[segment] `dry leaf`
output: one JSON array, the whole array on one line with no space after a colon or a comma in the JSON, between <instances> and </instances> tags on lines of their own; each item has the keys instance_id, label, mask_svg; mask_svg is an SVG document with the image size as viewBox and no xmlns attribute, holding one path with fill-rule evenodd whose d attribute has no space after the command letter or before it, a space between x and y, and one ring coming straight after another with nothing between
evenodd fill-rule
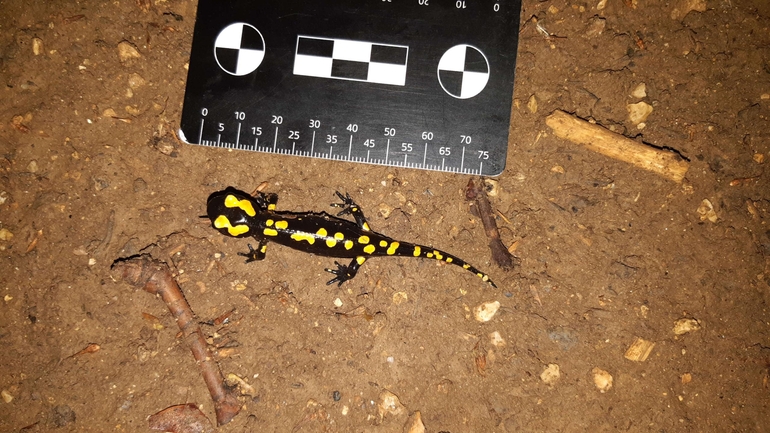
<instances>
[{"instance_id":1,"label":"dry leaf","mask_svg":"<svg viewBox=\"0 0 770 433\"><path fill-rule=\"evenodd\" d=\"M211 423L208 419L198 408L195 404L189 403L169 407L149 417L148 422L150 429L175 433L213 433L214 429Z\"/></svg>"}]
</instances>

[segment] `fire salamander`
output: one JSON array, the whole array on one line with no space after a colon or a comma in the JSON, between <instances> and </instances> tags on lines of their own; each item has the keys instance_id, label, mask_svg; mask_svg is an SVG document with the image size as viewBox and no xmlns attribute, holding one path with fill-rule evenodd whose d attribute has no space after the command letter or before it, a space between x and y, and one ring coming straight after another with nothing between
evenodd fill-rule
<instances>
[{"instance_id":1,"label":"fire salamander","mask_svg":"<svg viewBox=\"0 0 770 433\"><path fill-rule=\"evenodd\" d=\"M335 193L343 202L330 205L342 209L335 217L323 212L319 213L305 212L300 213L276 211L277 195L260 193L254 197L231 186L224 190L210 194L207 203L207 217L211 220L212 226L224 235L238 238L252 237L259 243L256 250L248 243L249 252L238 254L247 258L246 263L264 259L268 242L272 241L305 252L328 257L353 259L347 266L334 261L338 269L324 269L336 276L326 284L342 283L355 277L360 267L371 257L383 256L420 257L433 259L457 265L473 273L493 287L497 287L488 276L457 257L431 247L398 241L372 231L360 208L348 194ZM337 218L348 214L352 215L355 222Z\"/></svg>"}]
</instances>

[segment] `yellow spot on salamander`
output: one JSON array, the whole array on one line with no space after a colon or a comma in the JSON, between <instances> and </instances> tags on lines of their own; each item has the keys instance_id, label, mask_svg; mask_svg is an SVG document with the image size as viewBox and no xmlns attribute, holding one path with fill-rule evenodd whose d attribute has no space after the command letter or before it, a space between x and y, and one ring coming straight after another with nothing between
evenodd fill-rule
<instances>
[{"instance_id":1,"label":"yellow spot on salamander","mask_svg":"<svg viewBox=\"0 0 770 433\"><path fill-rule=\"evenodd\" d=\"M443 256L439 251L435 250L434 249L433 253L436 259L438 260L442 260L443 258Z\"/></svg>"},{"instance_id":2,"label":"yellow spot on salamander","mask_svg":"<svg viewBox=\"0 0 770 433\"><path fill-rule=\"evenodd\" d=\"M228 231L231 236L238 236L242 234L246 233L250 230L249 229L247 225L238 225L236 226L230 227L229 226Z\"/></svg>"},{"instance_id":3,"label":"yellow spot on salamander","mask_svg":"<svg viewBox=\"0 0 770 433\"><path fill-rule=\"evenodd\" d=\"M279 221L275 223L275 227L282 230L287 228L288 226L288 222L284 220L285 221Z\"/></svg>"},{"instance_id":4,"label":"yellow spot on salamander","mask_svg":"<svg viewBox=\"0 0 770 433\"><path fill-rule=\"evenodd\" d=\"M326 229L322 228L321 228L315 233L319 236L327 236L328 233Z\"/></svg>"},{"instance_id":5,"label":"yellow spot on salamander","mask_svg":"<svg viewBox=\"0 0 770 433\"><path fill-rule=\"evenodd\" d=\"M421 253L421 248L418 246L416 246L415 245L413 254L415 257L419 257Z\"/></svg>"},{"instance_id":6,"label":"yellow spot on salamander","mask_svg":"<svg viewBox=\"0 0 770 433\"><path fill-rule=\"evenodd\" d=\"M296 241L307 241L310 245L314 244L315 240L314 236L308 233L300 232L298 232L291 235L291 239L295 240Z\"/></svg>"},{"instance_id":7,"label":"yellow spot on salamander","mask_svg":"<svg viewBox=\"0 0 770 433\"><path fill-rule=\"evenodd\" d=\"M274 222L272 219L268 219L267 221L266 219L266 226L270 227L271 226L275 223Z\"/></svg>"},{"instance_id":8,"label":"yellow spot on salamander","mask_svg":"<svg viewBox=\"0 0 770 433\"><path fill-rule=\"evenodd\" d=\"M219 229L226 228L228 229L228 234L231 236L238 236L245 233L249 231L249 227L246 225L242 225L232 226L230 222L226 216L222 215L216 218L214 222L214 226Z\"/></svg>"},{"instance_id":9,"label":"yellow spot on salamander","mask_svg":"<svg viewBox=\"0 0 770 433\"><path fill-rule=\"evenodd\" d=\"M372 254L375 250L375 246L370 244L371 245L366 245L363 249L364 252L368 254Z\"/></svg>"},{"instance_id":10,"label":"yellow spot on salamander","mask_svg":"<svg viewBox=\"0 0 770 433\"><path fill-rule=\"evenodd\" d=\"M266 244L264 245L260 248L260 252L264 254L266 252L267 246Z\"/></svg>"},{"instance_id":11,"label":"yellow spot on salamander","mask_svg":"<svg viewBox=\"0 0 770 433\"><path fill-rule=\"evenodd\" d=\"M344 246L346 250L350 250L354 245L353 241L349 240L347 240L344 242Z\"/></svg>"},{"instance_id":12,"label":"yellow spot on salamander","mask_svg":"<svg viewBox=\"0 0 770 433\"><path fill-rule=\"evenodd\" d=\"M243 200L239 200L233 195L228 195L225 199L224 203L226 207L232 208L237 207L245 211L248 215L254 217L256 213L250 201L245 199Z\"/></svg>"},{"instance_id":13,"label":"yellow spot on salamander","mask_svg":"<svg viewBox=\"0 0 770 433\"><path fill-rule=\"evenodd\" d=\"M447 263L452 263L453 259L451 257L447 257L446 260Z\"/></svg>"},{"instance_id":14,"label":"yellow spot on salamander","mask_svg":"<svg viewBox=\"0 0 770 433\"><path fill-rule=\"evenodd\" d=\"M362 229L366 231L370 231L371 230L370 227L367 222L364 222L362 225Z\"/></svg>"},{"instance_id":15,"label":"yellow spot on salamander","mask_svg":"<svg viewBox=\"0 0 770 433\"><path fill-rule=\"evenodd\" d=\"M383 240L382 239L379 243L380 247L384 248L387 247L388 243L387 241Z\"/></svg>"},{"instance_id":16,"label":"yellow spot on salamander","mask_svg":"<svg viewBox=\"0 0 770 433\"><path fill-rule=\"evenodd\" d=\"M470 267L470 265L468 264L464 264L463 267L465 269L469 269Z\"/></svg>"},{"instance_id":17,"label":"yellow spot on salamander","mask_svg":"<svg viewBox=\"0 0 770 433\"><path fill-rule=\"evenodd\" d=\"M356 262L357 262L359 266L363 264L366 260L366 258L362 256L358 256L357 258L356 256Z\"/></svg>"},{"instance_id":18,"label":"yellow spot on salamander","mask_svg":"<svg viewBox=\"0 0 770 433\"><path fill-rule=\"evenodd\" d=\"M399 242L392 242L386 252L387 252L388 255L394 255L397 250L399 246Z\"/></svg>"},{"instance_id":19,"label":"yellow spot on salamander","mask_svg":"<svg viewBox=\"0 0 770 433\"><path fill-rule=\"evenodd\" d=\"M429 252L426 255L427 258L431 258L433 257L433 253Z\"/></svg>"},{"instance_id":20,"label":"yellow spot on salamander","mask_svg":"<svg viewBox=\"0 0 770 433\"><path fill-rule=\"evenodd\" d=\"M337 232L333 235L333 239L330 238L326 240L326 242L327 246L331 248L335 246L336 246L337 242L340 241L344 240L344 234L339 232ZM351 241L346 241L345 244L346 249L350 249L351 246L352 248L353 242ZM348 242L350 245L350 247L348 247Z\"/></svg>"},{"instance_id":21,"label":"yellow spot on salamander","mask_svg":"<svg viewBox=\"0 0 770 433\"><path fill-rule=\"evenodd\" d=\"M487 275L484 275L482 278L483 281L486 282L490 279L489 278Z\"/></svg>"},{"instance_id":22,"label":"yellow spot on salamander","mask_svg":"<svg viewBox=\"0 0 770 433\"><path fill-rule=\"evenodd\" d=\"M271 211L275 210L276 208L276 204L269 204L267 209Z\"/></svg>"},{"instance_id":23,"label":"yellow spot on salamander","mask_svg":"<svg viewBox=\"0 0 770 433\"><path fill-rule=\"evenodd\" d=\"M263 231L264 234L268 236L277 236L278 234L278 233L275 229L269 228L265 228Z\"/></svg>"},{"instance_id":24,"label":"yellow spot on salamander","mask_svg":"<svg viewBox=\"0 0 770 433\"><path fill-rule=\"evenodd\" d=\"M225 215L219 215L214 222L214 226L218 229L219 229L232 226L231 225L231 224Z\"/></svg>"},{"instance_id":25,"label":"yellow spot on salamander","mask_svg":"<svg viewBox=\"0 0 770 433\"><path fill-rule=\"evenodd\" d=\"M358 242L362 244L368 244L370 241L369 237L365 235L364 236L360 236L358 239Z\"/></svg>"}]
</instances>

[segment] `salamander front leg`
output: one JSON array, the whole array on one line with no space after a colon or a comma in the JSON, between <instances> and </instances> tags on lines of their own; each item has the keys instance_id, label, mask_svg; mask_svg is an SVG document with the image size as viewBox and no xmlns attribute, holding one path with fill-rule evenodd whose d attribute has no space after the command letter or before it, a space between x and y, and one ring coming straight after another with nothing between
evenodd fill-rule
<instances>
[{"instance_id":1,"label":"salamander front leg","mask_svg":"<svg viewBox=\"0 0 770 433\"><path fill-rule=\"evenodd\" d=\"M259 243L257 249L254 249L251 244L247 244L249 251L245 253L240 252L236 254L240 256L246 257L248 259L244 262L249 264L250 262L263 260L265 258L265 254L268 242L266 239L260 239L256 237L255 238Z\"/></svg>"},{"instance_id":2,"label":"salamander front leg","mask_svg":"<svg viewBox=\"0 0 770 433\"><path fill-rule=\"evenodd\" d=\"M262 210L275 211L278 199L278 195L274 193L267 194L257 190L256 195L253 196Z\"/></svg>"},{"instance_id":3,"label":"salamander front leg","mask_svg":"<svg viewBox=\"0 0 770 433\"><path fill-rule=\"evenodd\" d=\"M340 287L343 282L353 279L356 275L360 267L366 260L366 258L360 255L352 260L349 265L343 265L336 261L335 262L338 268L337 270L326 268L326 271L336 275L336 277L326 283L330 285L336 282Z\"/></svg>"},{"instance_id":4,"label":"salamander front leg","mask_svg":"<svg viewBox=\"0 0 770 433\"><path fill-rule=\"evenodd\" d=\"M337 191L336 194L342 201L342 203L332 203L331 206L344 208L336 215L339 216L350 214L353 216L358 226L365 231L372 231L363 213L358 205L353 200L348 193L344 195Z\"/></svg>"}]
</instances>

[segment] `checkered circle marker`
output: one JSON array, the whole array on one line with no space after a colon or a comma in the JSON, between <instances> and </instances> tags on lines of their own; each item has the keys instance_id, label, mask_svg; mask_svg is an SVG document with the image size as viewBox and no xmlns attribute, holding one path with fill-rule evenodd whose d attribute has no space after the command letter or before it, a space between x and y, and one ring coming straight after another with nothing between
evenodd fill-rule
<instances>
[{"instance_id":1,"label":"checkered circle marker","mask_svg":"<svg viewBox=\"0 0 770 433\"><path fill-rule=\"evenodd\" d=\"M485 87L489 79L490 71L487 58L479 49L470 45L462 44L453 47L446 51L439 61L437 74L439 82L444 91L453 97L460 99L469 99L479 94Z\"/></svg>"},{"instance_id":2,"label":"checkered circle marker","mask_svg":"<svg viewBox=\"0 0 770 433\"><path fill-rule=\"evenodd\" d=\"M224 28L216 38L214 50L216 60L221 69L231 75L240 76L246 75L256 70L263 60L265 48L264 40L260 32L252 25L245 23L234 23Z\"/></svg>"}]
</instances>

